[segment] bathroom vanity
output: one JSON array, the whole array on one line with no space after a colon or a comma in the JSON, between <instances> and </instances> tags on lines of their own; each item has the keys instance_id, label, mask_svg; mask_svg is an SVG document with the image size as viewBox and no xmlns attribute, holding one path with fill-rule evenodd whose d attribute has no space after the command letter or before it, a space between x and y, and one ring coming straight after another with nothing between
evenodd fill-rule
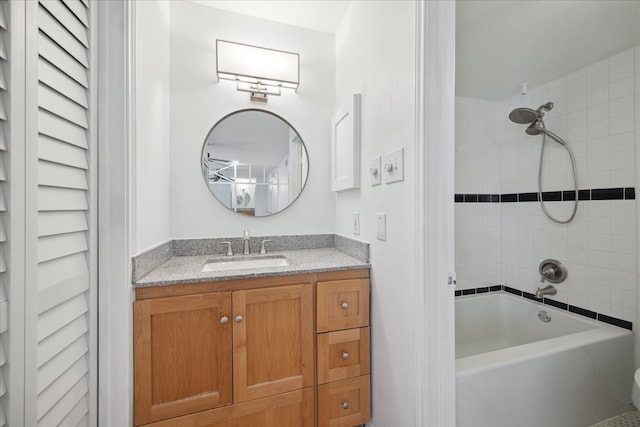
<instances>
[{"instance_id":1,"label":"bathroom vanity","mask_svg":"<svg viewBox=\"0 0 640 427\"><path fill-rule=\"evenodd\" d=\"M369 269L367 263L360 262L335 249L312 249L283 252L289 266L239 271L235 270L181 275L180 271L193 271L210 261L207 256L175 257L136 283L136 300L134 304L134 357L135 425L172 426L355 426L370 420L369 294Z\"/></svg>"}]
</instances>

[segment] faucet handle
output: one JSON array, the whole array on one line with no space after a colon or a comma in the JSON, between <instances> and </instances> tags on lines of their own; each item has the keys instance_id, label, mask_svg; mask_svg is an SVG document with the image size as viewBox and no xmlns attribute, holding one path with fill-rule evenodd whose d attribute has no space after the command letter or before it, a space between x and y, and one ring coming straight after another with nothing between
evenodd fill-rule
<instances>
[{"instance_id":1,"label":"faucet handle","mask_svg":"<svg viewBox=\"0 0 640 427\"><path fill-rule=\"evenodd\" d=\"M273 242L273 240L262 240L260 252L258 253L262 254L266 254L267 253L265 245L267 243Z\"/></svg>"},{"instance_id":2,"label":"faucet handle","mask_svg":"<svg viewBox=\"0 0 640 427\"><path fill-rule=\"evenodd\" d=\"M230 241L223 241L218 243L219 245L226 244L227 246L226 256L233 256L232 245Z\"/></svg>"}]
</instances>

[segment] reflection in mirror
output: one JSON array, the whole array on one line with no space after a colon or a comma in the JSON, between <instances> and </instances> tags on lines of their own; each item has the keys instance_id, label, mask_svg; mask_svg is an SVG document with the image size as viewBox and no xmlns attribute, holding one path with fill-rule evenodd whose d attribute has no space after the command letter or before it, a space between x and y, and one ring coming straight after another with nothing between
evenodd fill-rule
<instances>
[{"instance_id":1,"label":"reflection in mirror","mask_svg":"<svg viewBox=\"0 0 640 427\"><path fill-rule=\"evenodd\" d=\"M308 157L303 141L295 129L282 118L270 112L262 110L251 109L238 111L228 115L216 123L206 137L202 152L202 161L203 175L210 191L219 202L232 211L251 216L266 216L274 214L284 209L294 202L304 188L308 173Z\"/></svg>"}]
</instances>

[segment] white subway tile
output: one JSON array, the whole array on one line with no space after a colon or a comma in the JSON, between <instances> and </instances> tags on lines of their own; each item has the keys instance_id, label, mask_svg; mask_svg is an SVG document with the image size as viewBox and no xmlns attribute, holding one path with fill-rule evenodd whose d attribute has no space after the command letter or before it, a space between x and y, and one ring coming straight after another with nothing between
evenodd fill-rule
<instances>
[{"instance_id":1,"label":"white subway tile","mask_svg":"<svg viewBox=\"0 0 640 427\"><path fill-rule=\"evenodd\" d=\"M634 77L629 77L617 81L610 84L609 89L609 99L611 100L635 94L634 93Z\"/></svg>"},{"instance_id":2,"label":"white subway tile","mask_svg":"<svg viewBox=\"0 0 640 427\"><path fill-rule=\"evenodd\" d=\"M627 308L631 308L635 309L637 301L637 292L623 289L615 288L611 288L611 300L612 304L623 307Z\"/></svg>"},{"instance_id":3,"label":"white subway tile","mask_svg":"<svg viewBox=\"0 0 640 427\"><path fill-rule=\"evenodd\" d=\"M610 128L610 134L613 135L634 131L635 129L635 119L633 114L627 114L627 115L616 117L609 120Z\"/></svg>"},{"instance_id":4,"label":"white subway tile","mask_svg":"<svg viewBox=\"0 0 640 427\"><path fill-rule=\"evenodd\" d=\"M634 59L630 58L623 61L610 65L609 70L609 81L614 82L624 78L630 77L634 75Z\"/></svg>"},{"instance_id":5,"label":"white subway tile","mask_svg":"<svg viewBox=\"0 0 640 427\"><path fill-rule=\"evenodd\" d=\"M593 311L595 311L599 313L607 315L611 315L611 304L608 302L603 301L594 299L589 299L589 305L587 308Z\"/></svg>"},{"instance_id":6,"label":"white subway tile","mask_svg":"<svg viewBox=\"0 0 640 427\"><path fill-rule=\"evenodd\" d=\"M581 93L574 95L567 97L566 106L567 113L574 112L586 108L587 104L587 94L583 93Z\"/></svg>"},{"instance_id":7,"label":"white subway tile","mask_svg":"<svg viewBox=\"0 0 640 427\"><path fill-rule=\"evenodd\" d=\"M607 66L606 66L590 73L587 69L586 84L587 92L591 89L606 85L609 83L609 78L608 74L609 70ZM606 62L607 61L601 61Z\"/></svg>"},{"instance_id":8,"label":"white subway tile","mask_svg":"<svg viewBox=\"0 0 640 427\"><path fill-rule=\"evenodd\" d=\"M624 320L631 322L635 322L636 314L635 307L631 308L627 307L623 307L618 305L612 304L611 316Z\"/></svg>"},{"instance_id":9,"label":"white subway tile","mask_svg":"<svg viewBox=\"0 0 640 427\"><path fill-rule=\"evenodd\" d=\"M632 115L634 112L634 100L633 96L628 96L614 100L609 103L609 117L613 118L621 116Z\"/></svg>"},{"instance_id":10,"label":"white subway tile","mask_svg":"<svg viewBox=\"0 0 640 427\"><path fill-rule=\"evenodd\" d=\"M586 100L586 106L589 107L603 103L607 102L609 99L609 89L608 85L604 85L606 86L601 86L593 88L587 91Z\"/></svg>"},{"instance_id":11,"label":"white subway tile","mask_svg":"<svg viewBox=\"0 0 640 427\"><path fill-rule=\"evenodd\" d=\"M635 146L634 136L634 132L627 132L623 133L620 133L616 135L612 135L610 138L610 148L612 152L624 151L633 150Z\"/></svg>"}]
</instances>

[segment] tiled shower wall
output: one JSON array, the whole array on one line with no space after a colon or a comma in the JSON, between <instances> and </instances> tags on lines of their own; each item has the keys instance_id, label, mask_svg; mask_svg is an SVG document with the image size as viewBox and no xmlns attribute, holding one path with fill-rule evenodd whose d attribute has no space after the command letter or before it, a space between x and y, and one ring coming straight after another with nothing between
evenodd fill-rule
<instances>
[{"instance_id":1,"label":"tiled shower wall","mask_svg":"<svg viewBox=\"0 0 640 427\"><path fill-rule=\"evenodd\" d=\"M515 107L535 108L549 101L556 105L544 118L548 129L567 141L576 157L579 189L583 190L639 187L636 181L637 146L640 142L640 46L590 65L532 90L527 95L517 95L501 103L458 97L456 105L456 245L456 267L459 289L474 288L498 283L532 293L539 284L538 264L546 258L556 258L566 265L569 273L568 279L557 287L556 300L633 322L637 325L638 286L637 271L638 260L636 200L580 200L575 220L567 224L556 224L544 216L538 202L490 202L497 197L474 197L474 195L500 195L538 192L537 176L542 137L525 134L526 125L517 125L508 120L508 113ZM560 145L547 139L543 166L543 191L573 190L573 182L569 157ZM572 201L549 202L544 203L554 216L563 219L569 218L573 205ZM599 199L603 192L593 192L593 198ZM611 193L616 197L620 192L615 190Z\"/></svg>"}]
</instances>

